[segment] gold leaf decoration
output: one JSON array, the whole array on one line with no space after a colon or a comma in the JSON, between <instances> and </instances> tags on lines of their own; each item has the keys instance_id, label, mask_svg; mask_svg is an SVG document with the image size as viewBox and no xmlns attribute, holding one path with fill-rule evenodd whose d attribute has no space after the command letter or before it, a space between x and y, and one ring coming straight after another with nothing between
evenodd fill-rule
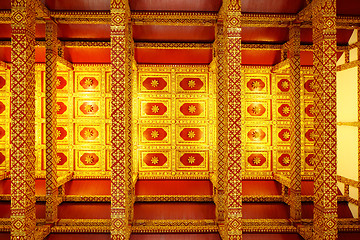
<instances>
[{"instance_id":1,"label":"gold leaf decoration","mask_svg":"<svg viewBox=\"0 0 360 240\"><path fill-rule=\"evenodd\" d=\"M84 81L84 85L88 87L91 87L93 84L93 80L89 78L88 78Z\"/></svg>"},{"instance_id":2,"label":"gold leaf decoration","mask_svg":"<svg viewBox=\"0 0 360 240\"><path fill-rule=\"evenodd\" d=\"M253 138L259 138L260 137L260 133L258 131L254 131L251 133Z\"/></svg>"},{"instance_id":3,"label":"gold leaf decoration","mask_svg":"<svg viewBox=\"0 0 360 240\"><path fill-rule=\"evenodd\" d=\"M290 163L290 157L287 156L283 158L282 161L285 165L286 165Z\"/></svg>"},{"instance_id":4,"label":"gold leaf decoration","mask_svg":"<svg viewBox=\"0 0 360 240\"><path fill-rule=\"evenodd\" d=\"M155 113L159 112L159 108L160 110L159 106L155 105L153 105L151 109L152 112Z\"/></svg>"},{"instance_id":5,"label":"gold leaf decoration","mask_svg":"<svg viewBox=\"0 0 360 240\"><path fill-rule=\"evenodd\" d=\"M151 137L153 138L157 138L159 136L159 132L155 130L154 129L151 133Z\"/></svg>"},{"instance_id":6,"label":"gold leaf decoration","mask_svg":"<svg viewBox=\"0 0 360 240\"><path fill-rule=\"evenodd\" d=\"M191 113L195 113L197 109L196 108L194 105L190 105L188 108L188 111Z\"/></svg>"},{"instance_id":7,"label":"gold leaf decoration","mask_svg":"<svg viewBox=\"0 0 360 240\"><path fill-rule=\"evenodd\" d=\"M283 115L284 114L286 115L290 113L290 108L286 106L282 108Z\"/></svg>"},{"instance_id":8,"label":"gold leaf decoration","mask_svg":"<svg viewBox=\"0 0 360 240\"><path fill-rule=\"evenodd\" d=\"M89 129L85 131L84 134L85 138L89 138L93 136L94 136L94 134L93 130Z\"/></svg>"},{"instance_id":9,"label":"gold leaf decoration","mask_svg":"<svg viewBox=\"0 0 360 240\"><path fill-rule=\"evenodd\" d=\"M261 162L261 158L259 157L254 157L253 160L252 160L255 165L259 165Z\"/></svg>"},{"instance_id":10,"label":"gold leaf decoration","mask_svg":"<svg viewBox=\"0 0 360 240\"><path fill-rule=\"evenodd\" d=\"M194 131L189 131L187 135L188 135L189 138L194 138L196 134L195 133Z\"/></svg>"},{"instance_id":11,"label":"gold leaf decoration","mask_svg":"<svg viewBox=\"0 0 360 240\"><path fill-rule=\"evenodd\" d=\"M86 112L93 112L94 110L94 109L93 105L86 105L84 108Z\"/></svg>"},{"instance_id":12,"label":"gold leaf decoration","mask_svg":"<svg viewBox=\"0 0 360 240\"><path fill-rule=\"evenodd\" d=\"M151 85L153 87L157 87L159 84L158 80L152 80Z\"/></svg>"},{"instance_id":13,"label":"gold leaf decoration","mask_svg":"<svg viewBox=\"0 0 360 240\"><path fill-rule=\"evenodd\" d=\"M260 107L256 106L252 108L251 111L255 114L259 114L261 111Z\"/></svg>"},{"instance_id":14,"label":"gold leaf decoration","mask_svg":"<svg viewBox=\"0 0 360 240\"><path fill-rule=\"evenodd\" d=\"M260 87L260 82L258 81L253 81L251 84L252 88L256 88Z\"/></svg>"},{"instance_id":15,"label":"gold leaf decoration","mask_svg":"<svg viewBox=\"0 0 360 240\"><path fill-rule=\"evenodd\" d=\"M55 106L56 112L60 111L61 107L59 104L55 104Z\"/></svg>"},{"instance_id":16,"label":"gold leaf decoration","mask_svg":"<svg viewBox=\"0 0 360 240\"><path fill-rule=\"evenodd\" d=\"M157 164L159 161L158 157L155 156L151 158L151 162L154 164Z\"/></svg>"},{"instance_id":17,"label":"gold leaf decoration","mask_svg":"<svg viewBox=\"0 0 360 240\"><path fill-rule=\"evenodd\" d=\"M61 160L62 160L60 156L57 155L56 158L56 164L59 164Z\"/></svg>"},{"instance_id":18,"label":"gold leaf decoration","mask_svg":"<svg viewBox=\"0 0 360 240\"><path fill-rule=\"evenodd\" d=\"M92 156L86 156L85 161L87 164L90 164L94 162L94 157Z\"/></svg>"},{"instance_id":19,"label":"gold leaf decoration","mask_svg":"<svg viewBox=\"0 0 360 240\"><path fill-rule=\"evenodd\" d=\"M283 139L287 139L286 140L290 138L290 132L289 131L285 131L283 134Z\"/></svg>"},{"instance_id":20,"label":"gold leaf decoration","mask_svg":"<svg viewBox=\"0 0 360 240\"><path fill-rule=\"evenodd\" d=\"M186 160L191 164L193 164L195 162L195 158L192 156L191 156Z\"/></svg>"},{"instance_id":21,"label":"gold leaf decoration","mask_svg":"<svg viewBox=\"0 0 360 240\"><path fill-rule=\"evenodd\" d=\"M283 89L288 89L289 87L289 82L287 81L283 81L282 80L281 85Z\"/></svg>"},{"instance_id":22,"label":"gold leaf decoration","mask_svg":"<svg viewBox=\"0 0 360 240\"><path fill-rule=\"evenodd\" d=\"M196 86L196 82L194 80L190 80L188 81L188 85L190 88L194 88Z\"/></svg>"}]
</instances>

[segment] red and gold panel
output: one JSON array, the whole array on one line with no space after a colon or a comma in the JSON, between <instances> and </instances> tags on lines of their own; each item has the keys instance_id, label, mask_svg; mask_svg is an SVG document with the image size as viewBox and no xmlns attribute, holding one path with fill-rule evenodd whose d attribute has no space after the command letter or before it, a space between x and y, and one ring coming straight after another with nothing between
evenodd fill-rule
<instances>
[{"instance_id":1,"label":"red and gold panel","mask_svg":"<svg viewBox=\"0 0 360 240\"><path fill-rule=\"evenodd\" d=\"M280 150L278 151L277 151L274 157L275 157L275 161L276 167L278 171L290 171L291 167L290 166L291 159L290 152L289 150Z\"/></svg>"},{"instance_id":2,"label":"red and gold panel","mask_svg":"<svg viewBox=\"0 0 360 240\"><path fill-rule=\"evenodd\" d=\"M250 151L245 151L245 169L248 171L270 171L272 167L271 162L272 162L271 155L271 151L254 151L248 150Z\"/></svg>"},{"instance_id":3,"label":"red and gold panel","mask_svg":"<svg viewBox=\"0 0 360 240\"><path fill-rule=\"evenodd\" d=\"M140 144L146 144L155 145L159 144L161 145L166 144L170 144L171 140L170 127L169 125L142 125L140 126L139 127L139 134Z\"/></svg>"},{"instance_id":4,"label":"red and gold panel","mask_svg":"<svg viewBox=\"0 0 360 240\"><path fill-rule=\"evenodd\" d=\"M270 94L270 75L268 74L245 74L245 94Z\"/></svg>"},{"instance_id":5,"label":"red and gold panel","mask_svg":"<svg viewBox=\"0 0 360 240\"><path fill-rule=\"evenodd\" d=\"M249 125L246 125L245 128L246 139L245 143L251 145L260 145L258 144L269 146L271 143L271 126L250 125Z\"/></svg>"},{"instance_id":6,"label":"red and gold panel","mask_svg":"<svg viewBox=\"0 0 360 240\"><path fill-rule=\"evenodd\" d=\"M143 118L163 118L170 119L171 115L171 104L170 99L158 99L154 100L150 99L143 99L145 100L140 100L140 102L141 108L137 109L140 111L139 116Z\"/></svg>"},{"instance_id":7,"label":"red and gold panel","mask_svg":"<svg viewBox=\"0 0 360 240\"><path fill-rule=\"evenodd\" d=\"M176 88L176 92L179 93L192 93L190 92L197 93L207 93L208 91L208 74L194 74L188 73L190 74L183 74L179 73L177 74L176 75L176 81L177 83Z\"/></svg>"},{"instance_id":8,"label":"red and gold panel","mask_svg":"<svg viewBox=\"0 0 360 240\"><path fill-rule=\"evenodd\" d=\"M305 161L304 166L305 170L314 170L315 158L315 156L314 151L312 151L308 150L310 151L305 151L305 156L304 163Z\"/></svg>"},{"instance_id":9,"label":"red and gold panel","mask_svg":"<svg viewBox=\"0 0 360 240\"><path fill-rule=\"evenodd\" d=\"M176 104L176 118L179 119L196 119L201 118L205 119L207 118L207 114L208 108L207 101L202 99L177 99Z\"/></svg>"},{"instance_id":10,"label":"red and gold panel","mask_svg":"<svg viewBox=\"0 0 360 240\"><path fill-rule=\"evenodd\" d=\"M58 148L57 153L57 169L60 170L64 170L64 171L72 169L73 168L70 168L72 160L71 155L69 155L69 151L66 149Z\"/></svg>"},{"instance_id":11,"label":"red and gold panel","mask_svg":"<svg viewBox=\"0 0 360 240\"><path fill-rule=\"evenodd\" d=\"M153 170L160 171L170 171L171 169L171 151L169 150L161 150L159 151L139 151L140 169L140 171L155 171Z\"/></svg>"},{"instance_id":12,"label":"red and gold panel","mask_svg":"<svg viewBox=\"0 0 360 240\"><path fill-rule=\"evenodd\" d=\"M187 145L191 144L189 145L196 144L194 145L203 144L207 144L208 140L208 130L207 126L197 126L191 127L179 125L177 125L176 128L176 143L179 144L183 145L183 144Z\"/></svg>"},{"instance_id":13,"label":"red and gold panel","mask_svg":"<svg viewBox=\"0 0 360 240\"><path fill-rule=\"evenodd\" d=\"M254 101L253 99L246 99L245 107L246 107L245 119L248 120L254 121L259 120L263 121L264 120L271 120L271 115L272 117L271 110L271 100L258 100Z\"/></svg>"},{"instance_id":14,"label":"red and gold panel","mask_svg":"<svg viewBox=\"0 0 360 240\"><path fill-rule=\"evenodd\" d=\"M307 101L309 100L305 101L305 106L304 113L305 119L314 119L314 113L315 109L313 101Z\"/></svg>"},{"instance_id":15,"label":"red and gold panel","mask_svg":"<svg viewBox=\"0 0 360 240\"><path fill-rule=\"evenodd\" d=\"M303 77L304 81L303 88L304 86L304 91L305 95L311 95L311 97L314 93L314 86L315 82L314 81L314 77L311 75L304 75Z\"/></svg>"},{"instance_id":16,"label":"red and gold panel","mask_svg":"<svg viewBox=\"0 0 360 240\"><path fill-rule=\"evenodd\" d=\"M6 170L8 169L7 164L9 161L8 162L9 156L9 154L7 150L3 148L1 148L0 151L0 170Z\"/></svg>"},{"instance_id":17,"label":"red and gold panel","mask_svg":"<svg viewBox=\"0 0 360 240\"><path fill-rule=\"evenodd\" d=\"M138 90L140 93L143 92L170 92L170 73L139 73Z\"/></svg>"},{"instance_id":18,"label":"red and gold panel","mask_svg":"<svg viewBox=\"0 0 360 240\"><path fill-rule=\"evenodd\" d=\"M5 86L7 85L6 76L5 72L0 72L0 91L2 92L6 92L7 87Z\"/></svg>"},{"instance_id":19,"label":"red and gold panel","mask_svg":"<svg viewBox=\"0 0 360 240\"><path fill-rule=\"evenodd\" d=\"M75 170L82 171L99 171L103 169L105 165L104 163L105 157L104 151L100 150L92 150L94 149L89 150L85 150L81 149L82 150L75 150Z\"/></svg>"},{"instance_id":20,"label":"red and gold panel","mask_svg":"<svg viewBox=\"0 0 360 240\"><path fill-rule=\"evenodd\" d=\"M75 144L85 144L87 145L100 144L104 133L102 130L100 125L91 125L79 124L75 124Z\"/></svg>"},{"instance_id":21,"label":"red and gold panel","mask_svg":"<svg viewBox=\"0 0 360 240\"><path fill-rule=\"evenodd\" d=\"M99 98L91 97L93 98L74 98L75 104L75 117L88 118L99 117L102 115L101 112L101 102Z\"/></svg>"},{"instance_id":22,"label":"red and gold panel","mask_svg":"<svg viewBox=\"0 0 360 240\"><path fill-rule=\"evenodd\" d=\"M100 92L103 83L102 80L102 76L101 72L75 72L75 92Z\"/></svg>"},{"instance_id":23,"label":"red and gold panel","mask_svg":"<svg viewBox=\"0 0 360 240\"><path fill-rule=\"evenodd\" d=\"M289 117L291 113L292 109L291 110L290 102L289 100L285 100L281 99L282 100L278 100L276 104L276 114L278 119L283 120L289 119Z\"/></svg>"},{"instance_id":24,"label":"red and gold panel","mask_svg":"<svg viewBox=\"0 0 360 240\"><path fill-rule=\"evenodd\" d=\"M313 145L315 140L315 131L313 127L305 127L305 144L308 145Z\"/></svg>"},{"instance_id":25,"label":"red and gold panel","mask_svg":"<svg viewBox=\"0 0 360 240\"><path fill-rule=\"evenodd\" d=\"M277 76L276 74L275 85L276 93L280 95L289 95L290 93L290 76L288 75L282 75L278 74Z\"/></svg>"},{"instance_id":26,"label":"red and gold panel","mask_svg":"<svg viewBox=\"0 0 360 240\"><path fill-rule=\"evenodd\" d=\"M105 92L107 93L111 93L111 73L110 71L106 71L105 74Z\"/></svg>"},{"instance_id":27,"label":"red and gold panel","mask_svg":"<svg viewBox=\"0 0 360 240\"><path fill-rule=\"evenodd\" d=\"M3 143L3 145L6 141L8 137L9 133L7 130L8 130L8 126L5 124L0 124L0 143Z\"/></svg>"},{"instance_id":28,"label":"red and gold panel","mask_svg":"<svg viewBox=\"0 0 360 240\"><path fill-rule=\"evenodd\" d=\"M276 130L276 134L277 144L280 145L290 145L291 131L290 126L277 126Z\"/></svg>"},{"instance_id":29,"label":"red and gold panel","mask_svg":"<svg viewBox=\"0 0 360 240\"><path fill-rule=\"evenodd\" d=\"M69 73L67 72L62 72L58 71L57 74L56 83L56 87L57 93L67 93L69 90ZM45 71L41 71L41 92L44 93L45 93Z\"/></svg>"},{"instance_id":30,"label":"red and gold panel","mask_svg":"<svg viewBox=\"0 0 360 240\"><path fill-rule=\"evenodd\" d=\"M6 116L6 111L9 105L7 105L7 99L1 97L0 100L0 119L4 119Z\"/></svg>"},{"instance_id":31,"label":"red and gold panel","mask_svg":"<svg viewBox=\"0 0 360 240\"><path fill-rule=\"evenodd\" d=\"M207 171L209 170L208 165L208 151L177 151L176 154L176 170L181 171L185 170L186 171Z\"/></svg>"}]
</instances>

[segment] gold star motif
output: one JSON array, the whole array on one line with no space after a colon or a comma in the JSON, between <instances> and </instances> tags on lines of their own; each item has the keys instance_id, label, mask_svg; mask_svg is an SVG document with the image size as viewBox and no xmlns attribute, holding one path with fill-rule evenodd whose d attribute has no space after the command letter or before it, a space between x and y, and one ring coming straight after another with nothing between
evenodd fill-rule
<instances>
[{"instance_id":1,"label":"gold star motif","mask_svg":"<svg viewBox=\"0 0 360 240\"><path fill-rule=\"evenodd\" d=\"M56 164L59 164L61 161L62 160L61 157L57 155L56 158Z\"/></svg>"},{"instance_id":2,"label":"gold star motif","mask_svg":"<svg viewBox=\"0 0 360 240\"><path fill-rule=\"evenodd\" d=\"M59 87L61 83L60 79L57 78L56 81L56 87Z\"/></svg>"},{"instance_id":3,"label":"gold star motif","mask_svg":"<svg viewBox=\"0 0 360 240\"><path fill-rule=\"evenodd\" d=\"M315 132L313 130L310 134L310 138L313 139L315 139Z\"/></svg>"},{"instance_id":4,"label":"gold star motif","mask_svg":"<svg viewBox=\"0 0 360 240\"><path fill-rule=\"evenodd\" d=\"M260 107L256 106L254 107L250 110L254 113L252 114L256 114L256 115L260 113L261 110Z\"/></svg>"},{"instance_id":5,"label":"gold star motif","mask_svg":"<svg viewBox=\"0 0 360 240\"><path fill-rule=\"evenodd\" d=\"M159 112L159 107L157 105L153 105L151 109L152 112L155 113Z\"/></svg>"},{"instance_id":6,"label":"gold star motif","mask_svg":"<svg viewBox=\"0 0 360 240\"><path fill-rule=\"evenodd\" d=\"M155 156L151 158L152 165L153 164L157 164L159 161L158 157Z\"/></svg>"},{"instance_id":7,"label":"gold star motif","mask_svg":"<svg viewBox=\"0 0 360 240\"><path fill-rule=\"evenodd\" d=\"M94 134L93 130L88 129L88 131L87 129L84 133L85 138L89 138L94 136Z\"/></svg>"},{"instance_id":8,"label":"gold star motif","mask_svg":"<svg viewBox=\"0 0 360 240\"><path fill-rule=\"evenodd\" d=\"M92 156L86 156L85 161L87 164L90 164L94 162L94 157Z\"/></svg>"},{"instance_id":9,"label":"gold star motif","mask_svg":"<svg viewBox=\"0 0 360 240\"><path fill-rule=\"evenodd\" d=\"M193 164L195 162L195 158L192 156L191 156L186 160L191 164Z\"/></svg>"},{"instance_id":10,"label":"gold star motif","mask_svg":"<svg viewBox=\"0 0 360 240\"><path fill-rule=\"evenodd\" d=\"M59 138L61 134L62 133L58 130L56 130L56 138Z\"/></svg>"},{"instance_id":11,"label":"gold star motif","mask_svg":"<svg viewBox=\"0 0 360 240\"><path fill-rule=\"evenodd\" d=\"M312 90L314 90L315 84L314 80L313 82L312 80L309 84L309 88Z\"/></svg>"},{"instance_id":12,"label":"gold star motif","mask_svg":"<svg viewBox=\"0 0 360 240\"><path fill-rule=\"evenodd\" d=\"M314 106L313 108L312 106L309 110L309 111L313 116L315 113Z\"/></svg>"},{"instance_id":13,"label":"gold star motif","mask_svg":"<svg viewBox=\"0 0 360 240\"><path fill-rule=\"evenodd\" d=\"M194 138L196 134L195 133L194 131L189 131L187 135L188 135L189 138Z\"/></svg>"},{"instance_id":14,"label":"gold star motif","mask_svg":"<svg viewBox=\"0 0 360 240\"><path fill-rule=\"evenodd\" d=\"M254 131L251 133L252 137L256 139L260 137L260 133L258 131Z\"/></svg>"},{"instance_id":15,"label":"gold star motif","mask_svg":"<svg viewBox=\"0 0 360 240\"><path fill-rule=\"evenodd\" d=\"M56 112L59 112L61 110L61 106L58 104L55 105Z\"/></svg>"},{"instance_id":16,"label":"gold star motif","mask_svg":"<svg viewBox=\"0 0 360 240\"><path fill-rule=\"evenodd\" d=\"M194 88L196 86L196 82L194 80L190 80L188 81L188 85L190 88Z\"/></svg>"},{"instance_id":17,"label":"gold star motif","mask_svg":"<svg viewBox=\"0 0 360 240\"><path fill-rule=\"evenodd\" d=\"M92 86L93 84L93 80L89 78L88 78L84 81L84 85L88 87Z\"/></svg>"},{"instance_id":18,"label":"gold star motif","mask_svg":"<svg viewBox=\"0 0 360 240\"><path fill-rule=\"evenodd\" d=\"M152 80L151 85L153 87L157 87L159 84L158 80Z\"/></svg>"},{"instance_id":19,"label":"gold star motif","mask_svg":"<svg viewBox=\"0 0 360 240\"><path fill-rule=\"evenodd\" d=\"M282 81L281 85L283 89L288 89L289 87L289 82L287 81Z\"/></svg>"},{"instance_id":20,"label":"gold star motif","mask_svg":"<svg viewBox=\"0 0 360 240\"><path fill-rule=\"evenodd\" d=\"M290 113L290 108L286 106L282 108L283 115L284 114L286 115Z\"/></svg>"},{"instance_id":21,"label":"gold star motif","mask_svg":"<svg viewBox=\"0 0 360 240\"><path fill-rule=\"evenodd\" d=\"M259 165L261 161L261 158L259 157L254 157L253 160L252 160L255 165Z\"/></svg>"},{"instance_id":22,"label":"gold star motif","mask_svg":"<svg viewBox=\"0 0 360 240\"><path fill-rule=\"evenodd\" d=\"M93 105L86 105L84 108L86 112L93 112L94 110L94 109Z\"/></svg>"},{"instance_id":23,"label":"gold star motif","mask_svg":"<svg viewBox=\"0 0 360 240\"><path fill-rule=\"evenodd\" d=\"M309 161L310 165L314 165L314 158L313 157L309 159Z\"/></svg>"},{"instance_id":24,"label":"gold star motif","mask_svg":"<svg viewBox=\"0 0 360 240\"><path fill-rule=\"evenodd\" d=\"M290 163L290 157L284 157L282 160L282 162L286 165Z\"/></svg>"},{"instance_id":25,"label":"gold star motif","mask_svg":"<svg viewBox=\"0 0 360 240\"><path fill-rule=\"evenodd\" d=\"M157 138L159 136L159 132L155 130L154 129L151 133L151 137L153 138Z\"/></svg>"},{"instance_id":26,"label":"gold star motif","mask_svg":"<svg viewBox=\"0 0 360 240\"><path fill-rule=\"evenodd\" d=\"M290 132L289 131L285 131L282 136L283 138L287 140L288 139L290 138Z\"/></svg>"},{"instance_id":27,"label":"gold star motif","mask_svg":"<svg viewBox=\"0 0 360 240\"><path fill-rule=\"evenodd\" d=\"M190 105L188 108L188 111L191 113L195 113L197 109L196 108L194 105Z\"/></svg>"},{"instance_id":28,"label":"gold star motif","mask_svg":"<svg viewBox=\"0 0 360 240\"><path fill-rule=\"evenodd\" d=\"M253 89L258 88L260 87L260 82L258 81L253 81L251 84L252 88L255 88Z\"/></svg>"}]
</instances>

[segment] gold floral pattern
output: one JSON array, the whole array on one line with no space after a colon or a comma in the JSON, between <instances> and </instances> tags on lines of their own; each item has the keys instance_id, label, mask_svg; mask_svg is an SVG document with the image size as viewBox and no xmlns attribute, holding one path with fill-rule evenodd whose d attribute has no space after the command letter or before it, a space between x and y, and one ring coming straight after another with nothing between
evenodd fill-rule
<instances>
[{"instance_id":1,"label":"gold floral pattern","mask_svg":"<svg viewBox=\"0 0 360 240\"><path fill-rule=\"evenodd\" d=\"M94 106L92 105L86 105L84 108L86 112L90 113L94 111Z\"/></svg>"},{"instance_id":2,"label":"gold floral pattern","mask_svg":"<svg viewBox=\"0 0 360 240\"><path fill-rule=\"evenodd\" d=\"M153 164L157 164L159 162L159 158L155 156L151 158L151 163Z\"/></svg>"},{"instance_id":3,"label":"gold floral pattern","mask_svg":"<svg viewBox=\"0 0 360 240\"><path fill-rule=\"evenodd\" d=\"M190 105L188 108L188 111L191 113L195 113L197 109L194 105Z\"/></svg>"},{"instance_id":4,"label":"gold floral pattern","mask_svg":"<svg viewBox=\"0 0 360 240\"><path fill-rule=\"evenodd\" d=\"M159 132L155 130L154 129L151 133L151 137L153 138L157 138L159 136Z\"/></svg>"},{"instance_id":5,"label":"gold floral pattern","mask_svg":"<svg viewBox=\"0 0 360 240\"><path fill-rule=\"evenodd\" d=\"M253 164L258 165L261 163L261 158L259 157L254 157L252 161L253 161Z\"/></svg>"},{"instance_id":6,"label":"gold floral pattern","mask_svg":"<svg viewBox=\"0 0 360 240\"><path fill-rule=\"evenodd\" d=\"M194 131L189 131L187 135L188 135L189 138L194 138L196 134L195 133Z\"/></svg>"},{"instance_id":7,"label":"gold floral pattern","mask_svg":"<svg viewBox=\"0 0 360 240\"><path fill-rule=\"evenodd\" d=\"M151 83L152 88L153 87L157 87L159 85L159 81L157 80L152 80Z\"/></svg>"},{"instance_id":8,"label":"gold floral pattern","mask_svg":"<svg viewBox=\"0 0 360 240\"><path fill-rule=\"evenodd\" d=\"M191 156L186 160L191 164L193 164L195 162L195 158L192 156Z\"/></svg>"},{"instance_id":9,"label":"gold floral pattern","mask_svg":"<svg viewBox=\"0 0 360 240\"><path fill-rule=\"evenodd\" d=\"M188 81L188 85L190 88L194 88L196 86L196 82L194 80L190 80Z\"/></svg>"},{"instance_id":10,"label":"gold floral pattern","mask_svg":"<svg viewBox=\"0 0 360 240\"><path fill-rule=\"evenodd\" d=\"M159 106L155 105L153 105L151 109L152 112L154 113L158 113L160 109Z\"/></svg>"}]
</instances>

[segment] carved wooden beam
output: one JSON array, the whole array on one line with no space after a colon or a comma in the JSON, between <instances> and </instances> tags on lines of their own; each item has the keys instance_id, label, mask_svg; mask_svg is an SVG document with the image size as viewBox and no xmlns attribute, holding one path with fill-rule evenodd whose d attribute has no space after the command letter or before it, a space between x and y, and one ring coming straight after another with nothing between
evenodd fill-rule
<instances>
[{"instance_id":1,"label":"carved wooden beam","mask_svg":"<svg viewBox=\"0 0 360 240\"><path fill-rule=\"evenodd\" d=\"M301 10L297 15L295 21L296 22L298 22L311 21L312 15L312 3L310 3L312 2L308 3L306 7Z\"/></svg>"},{"instance_id":2,"label":"carved wooden beam","mask_svg":"<svg viewBox=\"0 0 360 240\"><path fill-rule=\"evenodd\" d=\"M51 16L50 11L41 0L35 0L35 6L36 10L37 18L50 19L51 17L50 18L50 14Z\"/></svg>"},{"instance_id":3,"label":"carved wooden beam","mask_svg":"<svg viewBox=\"0 0 360 240\"><path fill-rule=\"evenodd\" d=\"M62 57L58 56L57 59L58 64L59 64L69 69L70 70L74 70L73 64L67 60Z\"/></svg>"},{"instance_id":4,"label":"carved wooden beam","mask_svg":"<svg viewBox=\"0 0 360 240\"><path fill-rule=\"evenodd\" d=\"M67 182L73 179L74 173L75 172L71 172L65 175L61 176L60 175L57 179L57 187L59 187L66 183Z\"/></svg>"},{"instance_id":5,"label":"carved wooden beam","mask_svg":"<svg viewBox=\"0 0 360 240\"><path fill-rule=\"evenodd\" d=\"M287 59L277 64L272 68L272 72L278 72L285 69L289 69L290 67L290 63L289 59ZM276 177L275 175L275 179L276 181Z\"/></svg>"}]
</instances>

